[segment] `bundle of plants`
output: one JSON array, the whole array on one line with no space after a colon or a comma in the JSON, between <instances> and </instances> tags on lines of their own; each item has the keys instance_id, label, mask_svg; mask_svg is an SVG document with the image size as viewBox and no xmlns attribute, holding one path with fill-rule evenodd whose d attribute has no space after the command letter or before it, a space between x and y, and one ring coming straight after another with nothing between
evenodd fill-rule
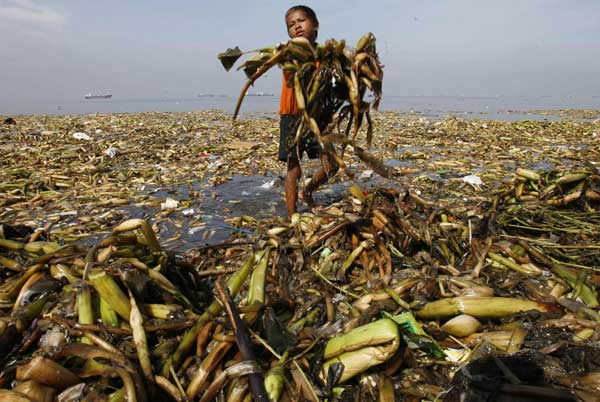
<instances>
[{"instance_id":1,"label":"bundle of plants","mask_svg":"<svg viewBox=\"0 0 600 402\"><path fill-rule=\"evenodd\" d=\"M373 126L370 114L371 108L377 110L382 94L383 71L376 48L376 39L372 33L367 33L358 42L355 48L347 47L345 40L330 39L323 44L315 47L305 38L295 38L285 43L244 53L237 47L229 49L218 56L226 70L230 69L241 56L248 53L258 53L242 64L238 69L243 69L248 79L241 92L232 118L237 117L242 103L247 91L251 85L271 68L277 65L285 72L288 79L288 85L294 88L295 99L301 118L294 141L296 146L302 143L306 136L312 135L318 142L322 151L338 164L341 170L351 176L343 159L344 150L349 146L357 157L382 176L387 177L391 176L391 170L364 149L372 144ZM367 124L364 146L358 140L358 134L365 120ZM369 91L373 97L372 103L364 99Z\"/></svg>"}]
</instances>

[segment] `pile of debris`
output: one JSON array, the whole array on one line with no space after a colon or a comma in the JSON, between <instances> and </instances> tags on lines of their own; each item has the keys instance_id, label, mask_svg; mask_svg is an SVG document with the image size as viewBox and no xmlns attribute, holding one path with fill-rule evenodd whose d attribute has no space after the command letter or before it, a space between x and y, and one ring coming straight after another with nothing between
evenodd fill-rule
<instances>
[{"instance_id":1,"label":"pile of debris","mask_svg":"<svg viewBox=\"0 0 600 402\"><path fill-rule=\"evenodd\" d=\"M541 399L594 401L600 391L600 316L598 309L600 226L600 176L593 169L545 174L519 169L492 202L466 203L455 209L441 207L415 193L379 188L367 193L354 184L349 195L320 214L296 214L291 221L239 219L232 223L257 234L179 254L165 251L145 219L123 221L93 247L44 240L40 234L5 225L0 241L1 276L0 295L1 396L25 401L246 400L334 400L439 400L464 401Z\"/></svg>"}]
</instances>

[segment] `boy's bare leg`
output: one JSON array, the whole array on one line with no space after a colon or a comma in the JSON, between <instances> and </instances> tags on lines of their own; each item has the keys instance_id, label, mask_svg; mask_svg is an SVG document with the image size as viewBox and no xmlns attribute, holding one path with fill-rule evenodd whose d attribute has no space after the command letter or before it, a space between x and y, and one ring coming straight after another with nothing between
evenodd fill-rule
<instances>
[{"instance_id":1,"label":"boy's bare leg","mask_svg":"<svg viewBox=\"0 0 600 402\"><path fill-rule=\"evenodd\" d=\"M301 175L301 168L298 159L288 159L288 163L286 179L285 184L285 197L288 215L288 219L291 219L291 217L296 211L296 205L298 197L298 181Z\"/></svg>"},{"instance_id":2,"label":"boy's bare leg","mask_svg":"<svg viewBox=\"0 0 600 402\"><path fill-rule=\"evenodd\" d=\"M314 213L321 208L315 202L312 193L321 185L327 181L330 175L335 175L338 169L337 162L330 160L327 154L321 154L321 168L315 171L310 181L300 193L300 197L309 207Z\"/></svg>"}]
</instances>

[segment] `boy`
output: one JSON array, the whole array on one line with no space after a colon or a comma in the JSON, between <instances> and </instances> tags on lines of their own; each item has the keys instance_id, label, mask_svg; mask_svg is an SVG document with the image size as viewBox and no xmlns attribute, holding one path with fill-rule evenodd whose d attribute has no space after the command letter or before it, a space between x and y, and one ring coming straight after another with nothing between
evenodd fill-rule
<instances>
[{"instance_id":1,"label":"boy","mask_svg":"<svg viewBox=\"0 0 600 402\"><path fill-rule=\"evenodd\" d=\"M289 73L283 73L283 83L280 101L280 125L279 160L287 163L287 174L285 184L285 195L287 210L289 219L296 211L297 198L301 198L314 211L318 210L311 193L322 184L327 181L329 173L334 174L337 170L337 165L321 152L319 144L312 136L308 136L299 146L298 153L293 143L300 118L297 107L293 87L287 87ZM299 5L290 8L285 15L285 20L288 34L290 38L304 37L310 41L315 48L319 25L315 12L307 6ZM302 174L299 160L305 151L310 159L315 159L320 157L322 166L313 175L310 181L298 195L298 181Z\"/></svg>"}]
</instances>

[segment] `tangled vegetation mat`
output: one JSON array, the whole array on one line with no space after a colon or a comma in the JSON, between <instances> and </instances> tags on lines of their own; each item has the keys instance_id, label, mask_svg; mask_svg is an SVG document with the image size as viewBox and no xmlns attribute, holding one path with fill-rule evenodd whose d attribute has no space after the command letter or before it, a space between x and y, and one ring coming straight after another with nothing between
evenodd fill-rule
<instances>
[{"instance_id":1,"label":"tangled vegetation mat","mask_svg":"<svg viewBox=\"0 0 600 402\"><path fill-rule=\"evenodd\" d=\"M455 119L440 121L402 117L394 113L374 113L373 153L389 167L391 179L376 179L353 155L345 155L347 167L363 178L338 189L322 214L299 213L290 222L269 213L244 214L244 188L222 208L220 226L211 226L202 208L220 197L219 188L241 176L264 176L275 183L268 189L274 201L283 204L276 153L278 120L269 116L249 117L232 125L228 116L219 112L196 112L58 117L24 116L0 127L1 173L0 300L1 396L15 400L204 400L324 400L552 400L597 400L600 361L597 347L600 319L598 308L600 226L599 124L590 122L505 122ZM208 232L226 226L233 236L208 244Z\"/></svg>"}]
</instances>

